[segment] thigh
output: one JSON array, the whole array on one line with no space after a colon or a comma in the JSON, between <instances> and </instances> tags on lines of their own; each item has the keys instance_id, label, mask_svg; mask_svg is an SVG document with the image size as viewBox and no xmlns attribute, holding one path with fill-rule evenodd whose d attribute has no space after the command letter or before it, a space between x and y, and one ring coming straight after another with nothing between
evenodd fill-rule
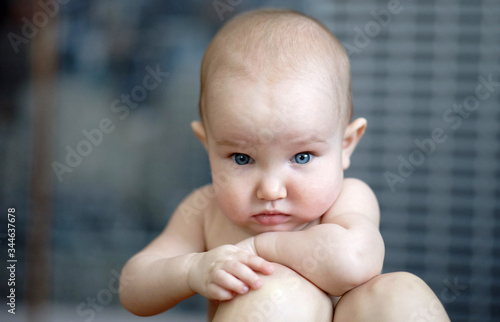
<instances>
[{"instance_id":1,"label":"thigh","mask_svg":"<svg viewBox=\"0 0 500 322\"><path fill-rule=\"evenodd\" d=\"M268 276L262 275L263 285L259 290L254 290L242 296L238 296L232 300L220 304L215 315L214 322L265 321L280 322L280 321L293 322L313 321L318 322L332 322L333 307L329 296L313 284L294 271L282 265L276 264L274 274Z\"/></svg>"}]
</instances>

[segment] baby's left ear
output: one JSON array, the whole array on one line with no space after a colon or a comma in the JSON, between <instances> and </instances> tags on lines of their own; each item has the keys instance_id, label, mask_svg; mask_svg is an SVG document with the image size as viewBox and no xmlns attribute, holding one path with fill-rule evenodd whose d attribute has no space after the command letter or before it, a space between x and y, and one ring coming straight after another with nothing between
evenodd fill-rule
<instances>
[{"instance_id":1,"label":"baby's left ear","mask_svg":"<svg viewBox=\"0 0 500 322\"><path fill-rule=\"evenodd\" d=\"M342 143L342 166L345 171L350 165L350 158L363 134L364 134L367 124L366 119L362 118L358 118L352 122L346 127Z\"/></svg>"}]
</instances>

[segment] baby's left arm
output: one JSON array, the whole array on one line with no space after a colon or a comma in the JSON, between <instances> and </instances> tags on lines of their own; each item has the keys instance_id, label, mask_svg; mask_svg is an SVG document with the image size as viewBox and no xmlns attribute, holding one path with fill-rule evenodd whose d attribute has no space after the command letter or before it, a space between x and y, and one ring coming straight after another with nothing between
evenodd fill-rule
<instances>
[{"instance_id":1,"label":"baby's left arm","mask_svg":"<svg viewBox=\"0 0 500 322\"><path fill-rule=\"evenodd\" d=\"M378 228L379 222L379 207L375 196L371 189L362 181L355 179L345 179L341 193L333 206L322 216L320 224L303 231L291 232L273 232L261 234L255 237L254 242L255 250L258 255L269 261L276 262L289 267L302 275L329 294L340 296L351 289L367 281L381 272L384 256L384 244Z\"/></svg>"}]
</instances>

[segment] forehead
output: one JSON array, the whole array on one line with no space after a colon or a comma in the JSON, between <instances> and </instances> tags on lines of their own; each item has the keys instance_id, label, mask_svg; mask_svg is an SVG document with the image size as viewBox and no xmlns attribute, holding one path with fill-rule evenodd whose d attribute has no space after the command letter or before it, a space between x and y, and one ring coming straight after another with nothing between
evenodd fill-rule
<instances>
[{"instance_id":1,"label":"forehead","mask_svg":"<svg viewBox=\"0 0 500 322\"><path fill-rule=\"evenodd\" d=\"M217 136L235 136L240 134L249 139L272 135L273 139L288 139L313 132L325 137L333 135L340 127L339 114L330 90L321 83L313 79L282 79L274 82L238 77L228 77L219 79L207 87L206 104L206 124L209 134L221 139Z\"/></svg>"}]
</instances>

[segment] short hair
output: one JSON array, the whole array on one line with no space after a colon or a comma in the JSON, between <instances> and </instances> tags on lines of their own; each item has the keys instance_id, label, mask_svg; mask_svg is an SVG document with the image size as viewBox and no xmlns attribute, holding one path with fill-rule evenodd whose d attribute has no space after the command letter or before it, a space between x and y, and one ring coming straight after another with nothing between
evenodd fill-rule
<instances>
[{"instance_id":1,"label":"short hair","mask_svg":"<svg viewBox=\"0 0 500 322\"><path fill-rule=\"evenodd\" d=\"M276 9L261 9L240 14L228 21L216 34L206 50L202 61L200 81L201 85L199 106L200 116L204 121L204 101L208 80L213 80L219 77L235 76L246 77L251 79L265 77L269 80L279 79L285 76L290 76L290 72L294 72L293 77L309 76L320 77L331 84L333 93L337 100L337 106L339 119L349 123L352 113L352 102L350 68L348 57L341 44L332 32L317 20L296 11Z\"/></svg>"}]
</instances>

